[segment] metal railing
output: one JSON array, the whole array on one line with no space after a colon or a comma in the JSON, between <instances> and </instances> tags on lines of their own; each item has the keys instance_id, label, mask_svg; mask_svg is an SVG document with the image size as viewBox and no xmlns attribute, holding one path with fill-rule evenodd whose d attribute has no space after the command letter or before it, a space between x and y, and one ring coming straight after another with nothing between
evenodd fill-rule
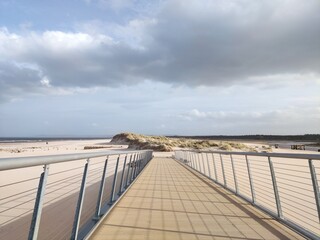
<instances>
[{"instance_id":1,"label":"metal railing","mask_svg":"<svg viewBox=\"0 0 320 240\"><path fill-rule=\"evenodd\" d=\"M319 193L320 155L316 154L297 154L275 153L230 152L222 151L207 151L181 150L175 152L175 159L204 175L216 183L257 207L301 234L305 237L312 239L320 239L320 197Z\"/></svg>"},{"instance_id":2,"label":"metal railing","mask_svg":"<svg viewBox=\"0 0 320 240\"><path fill-rule=\"evenodd\" d=\"M0 228L5 235L3 228L10 224L14 224L22 218L27 216L28 221L22 221L21 228L28 223L28 232L23 236L16 236L15 239L82 239L102 216L106 213L134 180L145 166L152 158L152 151L148 150L142 151L112 151L93 153L71 154L44 156L13 158L0 158L0 179L5 176L8 177L11 173L16 174L12 169L18 169L23 171L27 177L18 180L14 180L4 183L0 182L0 218L2 217ZM53 232L53 235L47 236L48 232L45 228L41 237L39 237L39 232L42 228L40 222L43 209L51 204L55 205L50 210L59 208L63 211L67 211L71 208L73 209L70 224L62 223L58 222L50 225L57 225ZM43 170L40 170L40 176L32 175L28 174L28 168L33 167L39 170L39 166L43 166ZM69 164L67 167L63 166L49 174L49 169L53 168L58 164ZM19 228L16 224L8 227L12 231ZM50 219L49 207L45 209L48 213L47 219ZM0 238L7 239L6 235L2 236L0 233ZM33 187L26 186L33 182ZM63 204L68 205L61 208ZM15 192L15 188L20 190ZM56 226L50 226L51 229ZM86 203L85 197L88 198ZM69 212L66 216L70 216Z\"/></svg>"}]
</instances>

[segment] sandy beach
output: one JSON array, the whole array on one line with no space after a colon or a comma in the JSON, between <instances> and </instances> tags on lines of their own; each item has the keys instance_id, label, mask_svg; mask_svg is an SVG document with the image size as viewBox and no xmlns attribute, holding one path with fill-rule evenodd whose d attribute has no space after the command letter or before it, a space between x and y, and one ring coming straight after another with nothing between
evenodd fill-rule
<instances>
[{"instance_id":1,"label":"sandy beach","mask_svg":"<svg viewBox=\"0 0 320 240\"><path fill-rule=\"evenodd\" d=\"M76 203L84 165L86 159L64 163L52 164L50 168L39 235L39 239L69 239L73 221ZM43 168L39 166L0 172L0 239L27 239L38 181ZM16 157L50 155L72 153L96 152L119 149L125 150L127 145L110 145L108 140L98 139L100 140L79 140L44 142L0 143L0 158L7 157ZM90 160L88 180L81 221L83 223L90 219L94 213L96 204L99 184L102 174L102 170L105 160L104 156ZM258 200L268 205L270 209L274 210L274 201L266 199L272 192L272 185L269 184L267 189L263 184L259 185L265 176L265 181L270 181L270 177L262 174L268 169L268 165L260 159L251 160L262 173L255 176L256 181L256 195ZM302 205L294 212L284 206L284 210L302 222L307 220L298 215L303 212L314 211L314 204L301 202L299 198L301 194L308 195L308 199L312 199L312 193L308 188L293 200ZM106 189L103 199L107 202L110 196L110 187L115 167L116 157L111 157L108 164ZM238 176L239 186L246 194L250 196L245 179L245 167L241 158L234 160L238 162L237 167L240 171ZM295 172L304 171L301 177L305 178L307 172L306 163L301 161L294 167L289 167L290 171L284 169L282 173L289 174ZM308 153L316 154L315 152L273 148L273 152ZM200 166L209 174L214 175L212 161L208 165ZM319 233L319 226L313 223L317 220L315 215L310 221L313 230ZM299 183L301 187L310 186L310 179L306 178ZM246 143L252 147L262 150L263 143ZM231 172L230 160L224 158L226 172ZM99 146L103 148L84 150L84 146ZM155 153L156 155L170 157L172 153ZM217 177L222 182L222 173L218 170ZM226 183L233 185L233 178L228 178ZM277 159L278 162L287 163L288 159ZM293 193L284 201L290 201L290 198L295 198ZM284 179L281 184L286 185L290 180ZM124 155L120 160L119 166L123 165ZM285 195L287 190L283 188L280 193ZM216 167L221 168L219 160ZM122 166L117 173L121 175ZM117 193L120 188L117 186ZM208 160L212 160L211 155Z\"/></svg>"}]
</instances>

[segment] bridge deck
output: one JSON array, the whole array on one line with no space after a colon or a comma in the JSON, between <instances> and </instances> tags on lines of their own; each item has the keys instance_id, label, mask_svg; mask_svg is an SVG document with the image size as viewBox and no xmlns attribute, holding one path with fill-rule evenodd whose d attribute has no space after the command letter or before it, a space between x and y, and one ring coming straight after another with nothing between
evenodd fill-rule
<instances>
[{"instance_id":1,"label":"bridge deck","mask_svg":"<svg viewBox=\"0 0 320 240\"><path fill-rule=\"evenodd\" d=\"M141 174L137 180L106 218L101 223L90 239L119 239L123 240L130 239L235 239L305 239L270 217L256 209L246 202L238 198L221 187L216 185L206 178L195 172L188 170L179 163L169 158L154 158Z\"/></svg>"}]
</instances>

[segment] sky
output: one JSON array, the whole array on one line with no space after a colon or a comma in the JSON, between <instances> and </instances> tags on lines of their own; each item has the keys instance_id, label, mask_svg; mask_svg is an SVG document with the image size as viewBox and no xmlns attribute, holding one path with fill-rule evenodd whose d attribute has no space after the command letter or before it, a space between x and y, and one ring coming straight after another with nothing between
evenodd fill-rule
<instances>
[{"instance_id":1,"label":"sky","mask_svg":"<svg viewBox=\"0 0 320 240\"><path fill-rule=\"evenodd\" d=\"M51 1L29 0L0 0L0 137L11 137L108 136L121 132L164 135L235 135L258 134L320 134L320 0L156 0L59 0Z\"/></svg>"}]
</instances>

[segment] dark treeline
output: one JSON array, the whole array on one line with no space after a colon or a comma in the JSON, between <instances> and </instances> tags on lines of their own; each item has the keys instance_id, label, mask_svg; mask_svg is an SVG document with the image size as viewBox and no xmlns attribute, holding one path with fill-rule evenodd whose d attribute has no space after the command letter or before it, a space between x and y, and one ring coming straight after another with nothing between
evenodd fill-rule
<instances>
[{"instance_id":1,"label":"dark treeline","mask_svg":"<svg viewBox=\"0 0 320 240\"><path fill-rule=\"evenodd\" d=\"M168 136L166 137L184 138L195 139L216 140L256 140L277 141L305 141L316 142L320 142L320 134L307 134L303 135L222 135L202 136Z\"/></svg>"}]
</instances>

